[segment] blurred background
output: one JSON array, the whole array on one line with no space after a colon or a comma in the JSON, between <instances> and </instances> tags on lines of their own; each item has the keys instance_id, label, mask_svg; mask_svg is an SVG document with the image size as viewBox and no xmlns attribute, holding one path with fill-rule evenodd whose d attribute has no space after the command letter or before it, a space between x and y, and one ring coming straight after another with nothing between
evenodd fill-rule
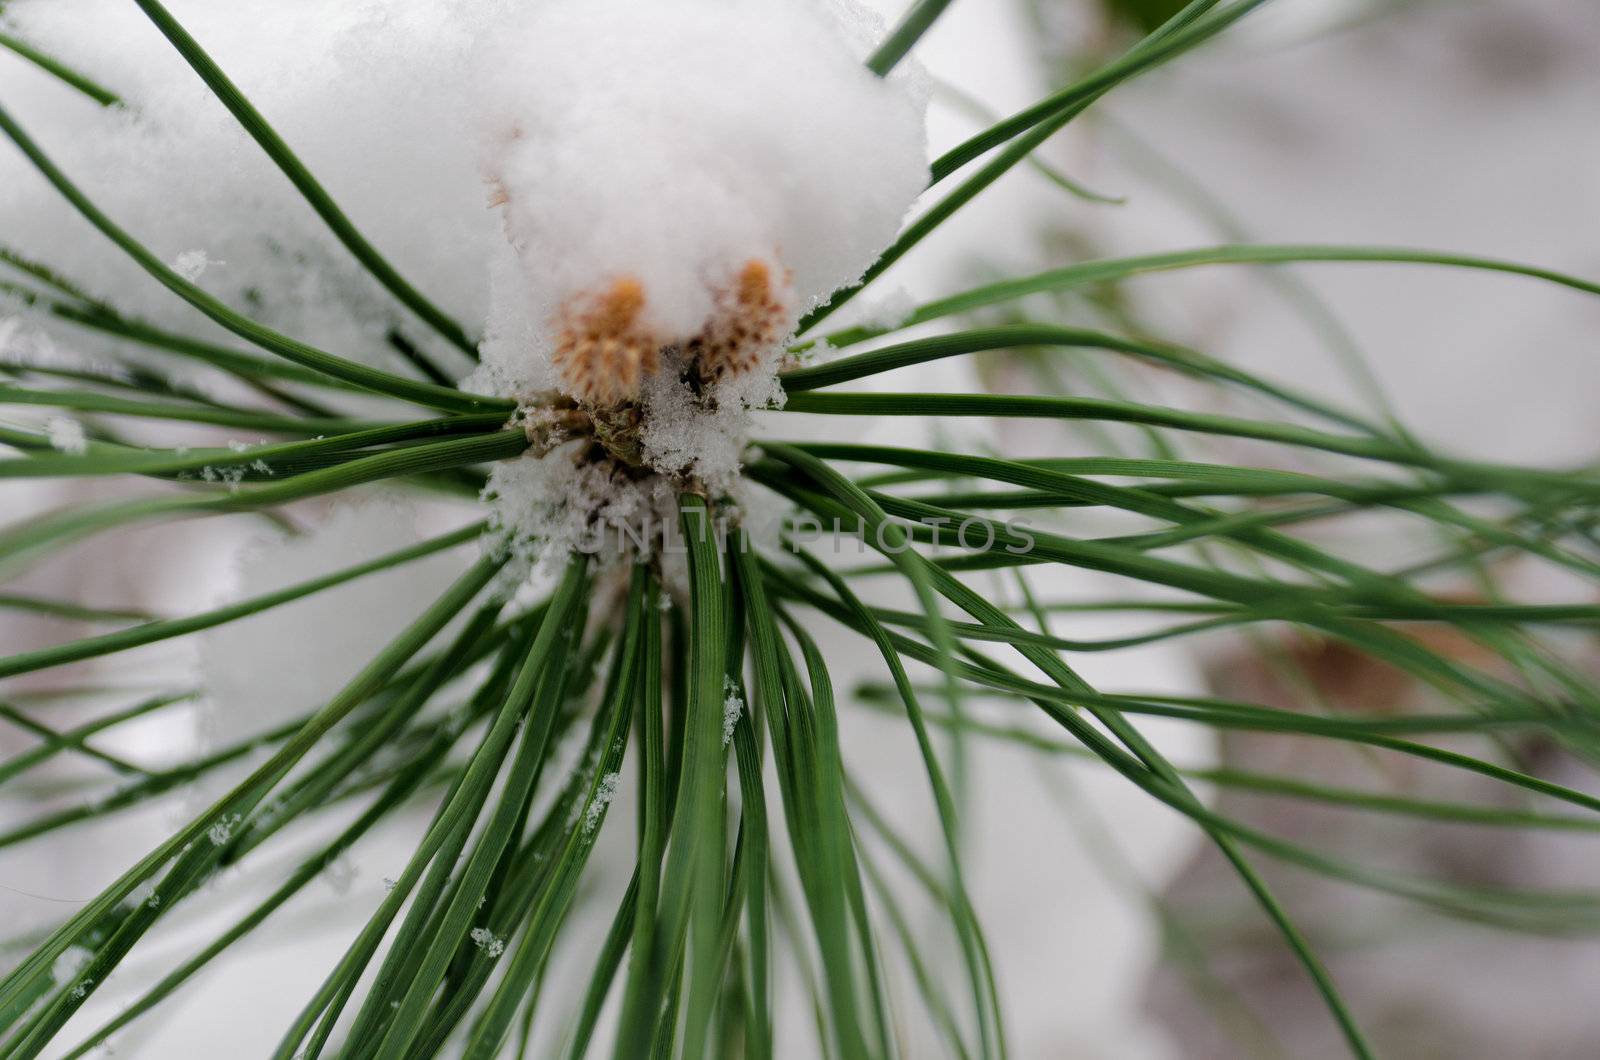
<instances>
[{"instance_id":1,"label":"blurred background","mask_svg":"<svg viewBox=\"0 0 1600 1060\"><path fill-rule=\"evenodd\" d=\"M1103 99L1050 148L1059 172L1121 205L1075 200L1035 170L1019 170L967 219L965 267L976 274L1230 242L1316 242L1428 247L1530 260L1592 276L1600 265L1599 7L1579 1L1290 0L1268 5L1221 42ZM984 790L1007 779L985 822L1013 849L976 862L992 872L989 928L1038 960L1001 960L1002 994L1015 1000L1024 1056L1336 1058L1347 1054L1320 1001L1221 856L1088 767L1067 768L1077 786L1013 790L1029 755L976 750ZM1593 460L1600 445L1600 306L1552 291L1449 271L1329 266L1275 271L1211 269L1142 278L1053 307L1069 321L1163 335L1249 369L1369 408L1385 405L1412 431L1454 451L1549 464ZM1600 1026L1585 994L1600 970L1600 947L1580 931L1519 932L1420 912L1416 906L1266 863L1264 873L1323 954L1380 1056L1411 1058L1576 1057L1591 1055ZM1600 849L1588 836L1487 829L1355 812L1229 791L1222 808L1244 820L1336 855L1461 883L1586 887L1600 877ZM1383 664L1329 644L1216 636L1190 641L1177 659L1138 649L1102 662L1105 680L1147 686L1156 675L1219 695L1294 709L1395 712L1426 707L1426 692ZM1041 1L954 12L926 56L935 73L962 71L960 52L989 25L995 54L1005 33L1030 62L997 64L971 94L1002 113L1100 62L1183 5L1165 0ZM1300 738L1230 734L1215 742L1193 731L1167 734L1174 758L1258 769L1305 780L1490 802L1506 798L1495 787ZM1381 521L1331 545L1383 564L1416 558L1428 544ZM1088 365L1056 382L1071 391L1198 397L1178 384L1120 369L1108 389ZM1593 587L1526 565L1496 572L1503 583L1561 598L1593 599ZM1536 741L1506 754L1585 789L1587 771ZM989 364L985 381L1002 389L1038 382L1037 365ZM1015 816L1053 813L1061 846L1043 855L1033 837L1048 828ZM1228 457L1257 462L1279 458L1243 444ZM1592 641L1572 646L1594 674L1600 660ZM1014 429L1013 447L1039 452L1026 424ZM1032 869L1024 883L998 867L1010 857ZM1438 589L1470 596L1477 586L1445 583Z\"/></svg>"},{"instance_id":2,"label":"blurred background","mask_svg":"<svg viewBox=\"0 0 1600 1060\"><path fill-rule=\"evenodd\" d=\"M1511 258L1590 277L1600 274L1600 12L1592 0L1276 0L1218 42L1111 94L1048 146L1044 168L1018 168L879 283L874 304L932 297L996 276L1083 260L1233 242L1374 244L1434 248ZM1015 1056L1114 1060L1345 1056L1325 1009L1226 867L1186 824L1098 767L1011 741L964 746L969 880L993 948ZM1593 460L1600 445L1600 304L1508 277L1415 268L1330 265L1277 270L1218 268L1147 277L1030 306L1031 315L1160 335L1243 367L1395 417L1430 442L1461 453L1548 465ZM1569 931L1522 932L1446 918L1288 869L1264 868L1330 966L1381 1055L1409 1060L1594 1057L1600 1021L1590 996L1600 977L1600 943ZM119 1056L265 1055L408 851L411 831L391 824L150 1020L116 1040ZM957 0L917 53L934 81L934 152L1109 60L1182 5L1172 0ZM1376 661L1320 643L1222 634L1085 657L1083 674L1106 687L1221 695L1292 708L1395 712L1426 706L1426 693ZM1223 797L1231 815L1326 850L1458 882L1579 888L1600 882L1600 839L1364 814L1233 792ZM112 535L33 569L14 590L175 615L264 584L241 553L264 529L219 522ZM7 961L215 793L177 785L161 806L105 816L43 842L0 846L0 915ZM1176 722L1148 729L1179 764L1201 769L1240 764L1312 780L1490 802L1507 798L1493 785L1289 738L1226 736ZM937 838L910 732L871 710L871 683L883 680L870 645L831 627L818 631L842 694L867 685L845 721L845 749L870 805L935 856ZM1025 352L919 369L916 387L1116 393L1192 403L1215 398L1152 371L1087 359L1033 360ZM290 861L286 852L219 882L87 1005L83 1027L105 1019L196 938L228 922L227 903L265 890ZM271 681L258 688L221 687L185 721L123 726L95 746L146 763L246 733L244 699L292 695ZM42 704L85 684L148 689L194 678L194 646L184 642L0 684L0 704ZM61 760L0 796L6 829L48 810L71 812L100 763ZM600 847L584 926L562 945L571 953L595 944L632 863L624 836ZM986 429L982 442L1008 452L1099 453L1140 439L1011 426ZM0 642L8 654L98 630L73 617L0 613ZM1341 531L1371 561L1399 565L1429 547L1382 523ZM375 578L366 607L404 619L434 590L429 576ZM1505 753L1574 788L1594 786L1557 748L1533 741ZM1548 598L1593 599L1593 589L1530 566L1495 573ZM105 491L40 482L6 521ZM1059 572L1037 580L1041 597L1109 595L1092 577ZM1106 616L1062 622L1056 633L1114 637L1143 627ZM0 718L0 757L24 754L37 740L9 709ZM340 676L340 651L327 662L259 658L260 667ZM907 445L943 427L898 425L881 435ZM1282 458L1243 445L1217 453L1239 463ZM74 701L58 720L92 716L112 700ZM804 1021L798 983L781 980L797 1024ZM311 622L311 602L284 609L283 623ZM0 320L0 344L33 341ZM330 692L309 679L291 698ZM1572 645L1600 671L1595 644ZM890 18L900 0L872 0Z\"/></svg>"}]
</instances>

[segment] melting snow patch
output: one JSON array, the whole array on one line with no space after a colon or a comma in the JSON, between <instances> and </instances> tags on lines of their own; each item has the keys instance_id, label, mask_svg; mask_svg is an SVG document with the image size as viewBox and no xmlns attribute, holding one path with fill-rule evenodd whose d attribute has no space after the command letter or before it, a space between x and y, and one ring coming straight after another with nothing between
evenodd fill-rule
<instances>
[{"instance_id":1,"label":"melting snow patch","mask_svg":"<svg viewBox=\"0 0 1600 1060\"><path fill-rule=\"evenodd\" d=\"M80 945L73 945L68 947L59 954L52 965L51 975L54 982L61 984L74 980L93 957L93 952L87 948Z\"/></svg>"}]
</instances>

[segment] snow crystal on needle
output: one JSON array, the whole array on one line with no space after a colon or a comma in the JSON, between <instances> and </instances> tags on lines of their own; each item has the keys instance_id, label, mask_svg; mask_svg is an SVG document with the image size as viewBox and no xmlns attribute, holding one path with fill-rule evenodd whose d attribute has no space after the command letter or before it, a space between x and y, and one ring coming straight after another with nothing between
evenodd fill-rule
<instances>
[{"instance_id":1,"label":"snow crystal on needle","mask_svg":"<svg viewBox=\"0 0 1600 1060\"><path fill-rule=\"evenodd\" d=\"M212 845L221 847L229 842L242 819L240 814L225 815L217 820L208 828L207 836Z\"/></svg>"},{"instance_id":2,"label":"snow crystal on needle","mask_svg":"<svg viewBox=\"0 0 1600 1060\"><path fill-rule=\"evenodd\" d=\"M591 833L599 822L600 818L617 794L621 775L617 772L609 772L602 777L586 810L583 823L583 834Z\"/></svg>"},{"instance_id":3,"label":"snow crystal on needle","mask_svg":"<svg viewBox=\"0 0 1600 1060\"><path fill-rule=\"evenodd\" d=\"M47 438L52 448L59 452L76 455L86 453L88 446L88 439L83 425L77 420L67 417L58 416L49 418L44 425Z\"/></svg>"},{"instance_id":4,"label":"snow crystal on needle","mask_svg":"<svg viewBox=\"0 0 1600 1060\"><path fill-rule=\"evenodd\" d=\"M732 741L735 730L744 705L738 688L729 680L725 679L725 699L722 726L722 745L725 749Z\"/></svg>"},{"instance_id":5,"label":"snow crystal on needle","mask_svg":"<svg viewBox=\"0 0 1600 1060\"><path fill-rule=\"evenodd\" d=\"M225 263L213 261L204 250L188 250L178 254L173 264L174 271L186 279L192 282L199 279L211 266Z\"/></svg>"},{"instance_id":6,"label":"snow crystal on needle","mask_svg":"<svg viewBox=\"0 0 1600 1060\"><path fill-rule=\"evenodd\" d=\"M505 949L505 944L504 940L496 936L487 928L481 926L472 928L469 934L472 942L490 959L495 959L502 955Z\"/></svg>"}]
</instances>

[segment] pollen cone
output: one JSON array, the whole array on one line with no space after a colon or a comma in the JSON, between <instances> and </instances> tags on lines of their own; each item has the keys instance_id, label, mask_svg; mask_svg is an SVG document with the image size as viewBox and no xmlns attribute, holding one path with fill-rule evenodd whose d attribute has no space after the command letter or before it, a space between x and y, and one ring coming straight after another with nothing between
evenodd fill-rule
<instances>
[{"instance_id":1,"label":"pollen cone","mask_svg":"<svg viewBox=\"0 0 1600 1060\"><path fill-rule=\"evenodd\" d=\"M622 276L600 294L580 296L567 303L558 315L554 362L573 396L580 401L594 406L612 406L637 397L642 379L658 370L661 342L644 327L641 319L646 300L643 286L633 277Z\"/></svg>"}]
</instances>

